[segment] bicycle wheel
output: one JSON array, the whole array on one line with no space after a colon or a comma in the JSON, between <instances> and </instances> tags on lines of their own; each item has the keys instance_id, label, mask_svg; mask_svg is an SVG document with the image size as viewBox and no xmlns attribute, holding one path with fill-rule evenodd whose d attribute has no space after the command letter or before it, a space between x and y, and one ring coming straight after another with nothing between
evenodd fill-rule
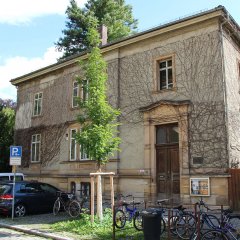
<instances>
[{"instance_id":1,"label":"bicycle wheel","mask_svg":"<svg viewBox=\"0 0 240 240\"><path fill-rule=\"evenodd\" d=\"M190 239L190 237L195 230L196 226L196 222L195 218L192 214L188 213L184 213L183 215L179 216L176 220L176 224L175 224L177 235L182 239Z\"/></svg>"},{"instance_id":2,"label":"bicycle wheel","mask_svg":"<svg viewBox=\"0 0 240 240\"><path fill-rule=\"evenodd\" d=\"M161 230L160 234L162 235L166 229L166 223L163 217L161 215Z\"/></svg>"},{"instance_id":3,"label":"bicycle wheel","mask_svg":"<svg viewBox=\"0 0 240 240\"><path fill-rule=\"evenodd\" d=\"M133 218L133 224L135 228L139 231L142 231L143 229L143 220L141 215L137 214L135 214Z\"/></svg>"},{"instance_id":4,"label":"bicycle wheel","mask_svg":"<svg viewBox=\"0 0 240 240\"><path fill-rule=\"evenodd\" d=\"M126 221L126 217L125 213L121 210L120 209L115 212L114 221L116 227L119 228L123 228L125 225Z\"/></svg>"},{"instance_id":5,"label":"bicycle wheel","mask_svg":"<svg viewBox=\"0 0 240 240\"><path fill-rule=\"evenodd\" d=\"M208 239L214 240L212 239L219 240L229 240L229 238L224 232L215 230L210 230L206 232L202 235L201 240L210 240Z\"/></svg>"},{"instance_id":6,"label":"bicycle wheel","mask_svg":"<svg viewBox=\"0 0 240 240\"><path fill-rule=\"evenodd\" d=\"M170 232L174 235L177 235L176 227L176 223L178 218L178 216L171 216L169 222L166 223L168 223L170 228Z\"/></svg>"},{"instance_id":7,"label":"bicycle wheel","mask_svg":"<svg viewBox=\"0 0 240 240\"><path fill-rule=\"evenodd\" d=\"M59 199L57 199L54 204L53 209L53 214L56 216L58 213L60 209L61 204Z\"/></svg>"},{"instance_id":8,"label":"bicycle wheel","mask_svg":"<svg viewBox=\"0 0 240 240\"><path fill-rule=\"evenodd\" d=\"M81 210L79 202L75 200L74 200L70 202L69 205L68 212L71 217L78 217L80 214Z\"/></svg>"},{"instance_id":9,"label":"bicycle wheel","mask_svg":"<svg viewBox=\"0 0 240 240\"><path fill-rule=\"evenodd\" d=\"M229 232L230 235L234 236L235 239L240 239L240 216L232 216L232 217L230 216L228 221L227 224L228 224L227 228Z\"/></svg>"}]
</instances>

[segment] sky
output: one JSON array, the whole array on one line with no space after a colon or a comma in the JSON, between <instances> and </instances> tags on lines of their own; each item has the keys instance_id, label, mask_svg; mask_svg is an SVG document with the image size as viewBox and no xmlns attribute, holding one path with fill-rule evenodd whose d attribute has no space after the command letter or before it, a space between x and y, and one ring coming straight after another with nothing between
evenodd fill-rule
<instances>
[{"instance_id":1,"label":"sky","mask_svg":"<svg viewBox=\"0 0 240 240\"><path fill-rule=\"evenodd\" d=\"M16 96L17 92L15 87L11 85L10 80L54 63L62 55L55 48L55 44L62 35L62 30L65 29L65 24L67 19L65 13L66 9L69 4L69 0L0 0L0 93L0 98L5 99L11 99L16 100ZM240 26L240 0L173 0L169 1L161 0L125 0L126 4L130 4L133 9L133 17L139 20L138 28L138 32L155 27L159 25L201 12L221 5L225 6L228 11ZM86 0L77 0L78 6L83 7Z\"/></svg>"}]
</instances>

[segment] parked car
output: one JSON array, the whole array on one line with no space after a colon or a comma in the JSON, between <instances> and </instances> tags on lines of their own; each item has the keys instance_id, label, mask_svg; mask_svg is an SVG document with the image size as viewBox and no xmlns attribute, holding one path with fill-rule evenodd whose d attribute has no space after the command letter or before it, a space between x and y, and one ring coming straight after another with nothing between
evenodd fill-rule
<instances>
[{"instance_id":1,"label":"parked car","mask_svg":"<svg viewBox=\"0 0 240 240\"><path fill-rule=\"evenodd\" d=\"M46 212L52 212L53 207L54 203L57 198L57 192L61 190L49 184L40 182L24 181L17 181L15 184L15 194L14 213L16 217L20 217L24 216L29 213ZM11 215L12 211L13 187L13 182L0 182L0 214Z\"/></svg>"},{"instance_id":2,"label":"parked car","mask_svg":"<svg viewBox=\"0 0 240 240\"><path fill-rule=\"evenodd\" d=\"M14 173L0 173L0 182L5 181L13 181L14 177ZM15 173L15 180L18 181L23 181L24 179L24 174L22 173Z\"/></svg>"}]
</instances>

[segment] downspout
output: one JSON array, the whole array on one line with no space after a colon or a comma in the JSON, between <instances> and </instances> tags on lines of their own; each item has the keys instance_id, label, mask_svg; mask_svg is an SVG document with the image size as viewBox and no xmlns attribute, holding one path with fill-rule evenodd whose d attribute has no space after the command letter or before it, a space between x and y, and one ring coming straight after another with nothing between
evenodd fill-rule
<instances>
[{"instance_id":1,"label":"downspout","mask_svg":"<svg viewBox=\"0 0 240 240\"><path fill-rule=\"evenodd\" d=\"M225 128L227 141L226 145L227 149L228 162L228 166L230 166L230 152L229 154L230 146L229 139L228 118L228 111L227 93L226 76L225 65L224 56L225 58L223 42L224 38L223 33L223 25L229 22L229 13L227 13L227 18L221 23L220 24L220 32L221 50L222 68L222 85L224 97L224 108L225 124Z\"/></svg>"},{"instance_id":2,"label":"downspout","mask_svg":"<svg viewBox=\"0 0 240 240\"><path fill-rule=\"evenodd\" d=\"M121 106L120 99L120 72L121 74L120 69L120 48L118 48L117 66L117 107L119 110ZM121 152L117 151L117 174L116 174L118 177L117 191L119 194L119 182L120 178L119 173L120 175L119 169L120 171L120 153ZM117 126L118 133L118 137L120 137L120 126ZM118 123L120 121L121 117L122 116L118 116L117 121L118 119Z\"/></svg>"}]
</instances>

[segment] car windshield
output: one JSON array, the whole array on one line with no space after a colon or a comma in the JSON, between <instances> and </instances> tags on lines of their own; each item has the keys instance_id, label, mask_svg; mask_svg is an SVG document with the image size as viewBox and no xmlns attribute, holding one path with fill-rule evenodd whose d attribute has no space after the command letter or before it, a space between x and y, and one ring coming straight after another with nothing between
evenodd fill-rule
<instances>
[{"instance_id":1,"label":"car windshield","mask_svg":"<svg viewBox=\"0 0 240 240\"><path fill-rule=\"evenodd\" d=\"M7 184L0 184L0 195L7 194L5 193L10 193L10 192L12 188L12 186Z\"/></svg>"}]
</instances>

